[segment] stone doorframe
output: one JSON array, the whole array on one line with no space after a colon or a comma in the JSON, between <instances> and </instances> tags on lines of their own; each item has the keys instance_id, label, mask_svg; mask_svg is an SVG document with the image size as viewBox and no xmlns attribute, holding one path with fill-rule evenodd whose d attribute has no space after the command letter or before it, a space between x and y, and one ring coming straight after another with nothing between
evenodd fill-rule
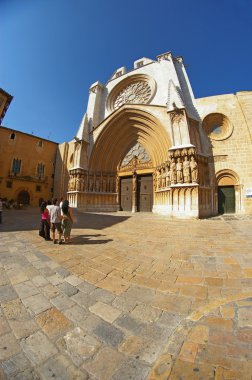
<instances>
[{"instance_id":1,"label":"stone doorframe","mask_svg":"<svg viewBox=\"0 0 252 380\"><path fill-rule=\"evenodd\" d=\"M219 171L218 171L215 176L214 193L213 205L215 213L218 214L218 186L234 186L235 192L235 213L239 214L244 212L244 209L242 201L242 192L243 186L240 182L239 175L238 177L237 173L232 170L228 169L224 169Z\"/></svg>"}]
</instances>

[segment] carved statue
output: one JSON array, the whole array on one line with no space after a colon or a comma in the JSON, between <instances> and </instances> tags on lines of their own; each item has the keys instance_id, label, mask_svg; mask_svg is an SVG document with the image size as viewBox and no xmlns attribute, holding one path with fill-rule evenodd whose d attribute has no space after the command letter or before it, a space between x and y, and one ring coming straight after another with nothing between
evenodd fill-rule
<instances>
[{"instance_id":1,"label":"carved statue","mask_svg":"<svg viewBox=\"0 0 252 380\"><path fill-rule=\"evenodd\" d=\"M197 183L198 181L198 167L197 163L194 158L193 155L191 158L190 165L192 181L193 183Z\"/></svg>"},{"instance_id":2,"label":"carved statue","mask_svg":"<svg viewBox=\"0 0 252 380\"><path fill-rule=\"evenodd\" d=\"M175 184L177 180L177 175L176 166L175 159L173 158L171 159L170 170L170 179L172 184Z\"/></svg>"},{"instance_id":3,"label":"carved statue","mask_svg":"<svg viewBox=\"0 0 252 380\"><path fill-rule=\"evenodd\" d=\"M103 177L102 182L102 190L103 192L107 192L107 178L105 177Z\"/></svg>"},{"instance_id":4,"label":"carved statue","mask_svg":"<svg viewBox=\"0 0 252 380\"><path fill-rule=\"evenodd\" d=\"M72 181L73 177L74 176L70 175L68 185L68 191L72 191Z\"/></svg>"},{"instance_id":5,"label":"carved statue","mask_svg":"<svg viewBox=\"0 0 252 380\"><path fill-rule=\"evenodd\" d=\"M94 188L94 183L93 176L91 175L89 175L89 191L92 192Z\"/></svg>"},{"instance_id":6,"label":"carved statue","mask_svg":"<svg viewBox=\"0 0 252 380\"><path fill-rule=\"evenodd\" d=\"M100 178L97 174L96 176L95 183L95 190L96 192L100 192Z\"/></svg>"},{"instance_id":7,"label":"carved statue","mask_svg":"<svg viewBox=\"0 0 252 380\"><path fill-rule=\"evenodd\" d=\"M170 173L169 166L169 162L167 162L166 165L166 187L169 187L170 185Z\"/></svg>"},{"instance_id":8,"label":"carved statue","mask_svg":"<svg viewBox=\"0 0 252 380\"><path fill-rule=\"evenodd\" d=\"M161 174L162 172L161 176L162 178L161 177L162 184L162 188L165 188L166 184L166 176L165 167L163 166L161 170Z\"/></svg>"},{"instance_id":9,"label":"carved statue","mask_svg":"<svg viewBox=\"0 0 252 380\"><path fill-rule=\"evenodd\" d=\"M190 163L187 156L185 156L183 164L183 173L184 181L185 183L189 183L190 181Z\"/></svg>"},{"instance_id":10,"label":"carved statue","mask_svg":"<svg viewBox=\"0 0 252 380\"><path fill-rule=\"evenodd\" d=\"M81 191L81 181L80 174L77 174L76 183L76 187L74 188L78 191Z\"/></svg>"},{"instance_id":11,"label":"carved statue","mask_svg":"<svg viewBox=\"0 0 252 380\"><path fill-rule=\"evenodd\" d=\"M183 165L181 161L181 159L182 158L178 157L176 166L177 176L177 183L183 183L183 177L182 173Z\"/></svg>"},{"instance_id":12,"label":"carved statue","mask_svg":"<svg viewBox=\"0 0 252 380\"><path fill-rule=\"evenodd\" d=\"M84 174L82 180L82 191L85 192L86 190L87 178L86 174Z\"/></svg>"},{"instance_id":13,"label":"carved statue","mask_svg":"<svg viewBox=\"0 0 252 380\"><path fill-rule=\"evenodd\" d=\"M137 175L135 170L133 173L133 179L132 177L133 181L133 191L136 191L137 189Z\"/></svg>"}]
</instances>

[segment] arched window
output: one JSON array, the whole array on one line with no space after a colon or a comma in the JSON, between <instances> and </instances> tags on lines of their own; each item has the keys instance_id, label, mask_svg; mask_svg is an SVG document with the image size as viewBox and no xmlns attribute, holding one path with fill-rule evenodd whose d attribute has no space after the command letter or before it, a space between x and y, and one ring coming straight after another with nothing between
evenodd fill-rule
<instances>
[{"instance_id":1,"label":"arched window","mask_svg":"<svg viewBox=\"0 0 252 380\"><path fill-rule=\"evenodd\" d=\"M16 176L16 174L20 173L21 167L21 160L19 159L13 159L12 166L12 170L11 168L12 174L13 172Z\"/></svg>"},{"instance_id":2,"label":"arched window","mask_svg":"<svg viewBox=\"0 0 252 380\"><path fill-rule=\"evenodd\" d=\"M39 178L43 178L44 176L45 169L45 165L41 163L40 162L37 166L37 175Z\"/></svg>"},{"instance_id":3,"label":"arched window","mask_svg":"<svg viewBox=\"0 0 252 380\"><path fill-rule=\"evenodd\" d=\"M13 140L17 137L16 136L14 132L12 134L11 132L10 139Z\"/></svg>"}]
</instances>

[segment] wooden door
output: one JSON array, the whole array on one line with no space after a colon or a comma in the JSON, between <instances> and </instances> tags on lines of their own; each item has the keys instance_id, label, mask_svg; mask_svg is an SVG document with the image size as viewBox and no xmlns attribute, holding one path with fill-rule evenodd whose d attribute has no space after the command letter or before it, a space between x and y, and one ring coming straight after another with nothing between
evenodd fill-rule
<instances>
[{"instance_id":1,"label":"wooden door","mask_svg":"<svg viewBox=\"0 0 252 380\"><path fill-rule=\"evenodd\" d=\"M153 180L152 175L147 175L149 176L138 176L137 197L137 205L138 211L146 212L150 212L152 211L153 201Z\"/></svg>"},{"instance_id":2,"label":"wooden door","mask_svg":"<svg viewBox=\"0 0 252 380\"><path fill-rule=\"evenodd\" d=\"M121 181L121 209L124 211L132 211L132 177L128 177L130 178L122 178Z\"/></svg>"},{"instance_id":3,"label":"wooden door","mask_svg":"<svg viewBox=\"0 0 252 380\"><path fill-rule=\"evenodd\" d=\"M219 214L230 213L235 213L235 191L234 186L219 186L218 189L218 212Z\"/></svg>"}]
</instances>

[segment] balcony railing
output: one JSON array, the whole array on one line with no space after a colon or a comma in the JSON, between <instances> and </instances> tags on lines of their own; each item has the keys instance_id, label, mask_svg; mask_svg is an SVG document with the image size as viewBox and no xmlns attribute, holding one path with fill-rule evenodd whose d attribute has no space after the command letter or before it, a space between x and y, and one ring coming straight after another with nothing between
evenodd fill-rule
<instances>
[{"instance_id":1,"label":"balcony railing","mask_svg":"<svg viewBox=\"0 0 252 380\"><path fill-rule=\"evenodd\" d=\"M21 174L19 173L9 172L8 178L11 179L15 180L19 180L33 182L37 182L42 183L47 182L48 178L48 176L33 176Z\"/></svg>"}]
</instances>

